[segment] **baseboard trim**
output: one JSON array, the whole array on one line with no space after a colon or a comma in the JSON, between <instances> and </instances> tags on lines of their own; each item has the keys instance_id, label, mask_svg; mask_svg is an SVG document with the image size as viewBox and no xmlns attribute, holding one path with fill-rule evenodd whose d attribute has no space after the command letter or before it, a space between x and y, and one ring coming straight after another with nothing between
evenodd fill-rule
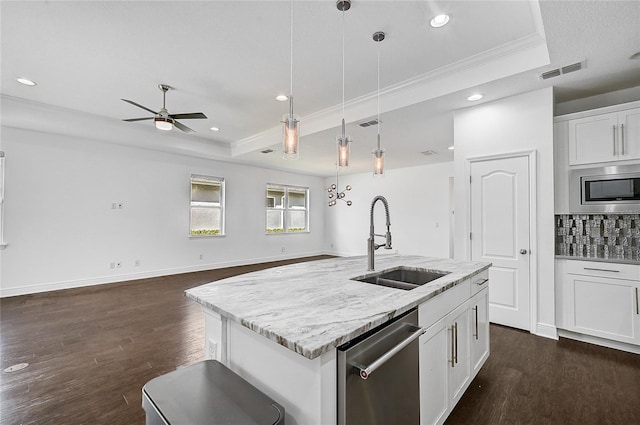
<instances>
[{"instance_id":1,"label":"baseboard trim","mask_svg":"<svg viewBox=\"0 0 640 425\"><path fill-rule=\"evenodd\" d=\"M315 251L311 252L255 258L235 260L215 263L211 263L165 269L158 269L140 272L94 277L83 279L70 280L44 283L14 287L0 288L0 298L60 290L77 288L156 277L224 268L238 266L293 259L322 255L337 255L324 251Z\"/></svg>"},{"instance_id":2,"label":"baseboard trim","mask_svg":"<svg viewBox=\"0 0 640 425\"><path fill-rule=\"evenodd\" d=\"M571 339L593 344L624 351L636 354L640 354L640 346L606 339L583 334L573 332L568 330L558 329L558 335L563 338Z\"/></svg>"},{"instance_id":3,"label":"baseboard trim","mask_svg":"<svg viewBox=\"0 0 640 425\"><path fill-rule=\"evenodd\" d=\"M542 323L536 323L536 332L533 332L535 335L551 339L558 340L558 329L554 326Z\"/></svg>"}]
</instances>

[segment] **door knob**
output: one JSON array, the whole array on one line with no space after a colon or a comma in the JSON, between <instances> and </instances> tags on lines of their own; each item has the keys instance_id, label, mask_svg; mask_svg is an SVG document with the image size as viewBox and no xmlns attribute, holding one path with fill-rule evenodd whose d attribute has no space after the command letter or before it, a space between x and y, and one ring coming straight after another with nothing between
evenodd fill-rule
<instances>
[{"instance_id":1,"label":"door knob","mask_svg":"<svg viewBox=\"0 0 640 425\"><path fill-rule=\"evenodd\" d=\"M520 252L520 254L527 254L527 250L525 249L521 249Z\"/></svg>"}]
</instances>

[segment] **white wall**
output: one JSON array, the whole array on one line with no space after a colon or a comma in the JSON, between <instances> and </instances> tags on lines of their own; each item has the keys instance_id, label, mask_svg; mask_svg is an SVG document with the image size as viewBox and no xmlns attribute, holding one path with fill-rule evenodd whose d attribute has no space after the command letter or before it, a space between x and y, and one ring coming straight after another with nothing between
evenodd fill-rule
<instances>
[{"instance_id":1,"label":"white wall","mask_svg":"<svg viewBox=\"0 0 640 425\"><path fill-rule=\"evenodd\" d=\"M456 189L455 206L458 213L455 217L455 259L467 259L469 251L469 218L467 192L468 176L465 166L466 158L531 150L537 151L537 235L533 235L537 243L537 262L534 266L537 272L537 281L531 283L537 287L537 323L532 324L532 332L555 337L554 255L554 207L553 146L553 88L548 88L507 98L459 111L454 114L455 173Z\"/></svg>"},{"instance_id":2,"label":"white wall","mask_svg":"<svg viewBox=\"0 0 640 425\"><path fill-rule=\"evenodd\" d=\"M5 296L153 276L319 254L323 253L325 197L323 178L133 148L112 144L2 127L2 148L6 154L5 250L0 251L0 295ZM226 237L189 239L189 215L190 177L191 173L224 177L226 181ZM265 186L266 182L308 186L310 190L310 234L264 235ZM113 202L123 202L123 210L110 209ZM122 262L122 268L110 270L110 262ZM140 260L140 266L135 266L135 260Z\"/></svg>"},{"instance_id":3,"label":"white wall","mask_svg":"<svg viewBox=\"0 0 640 425\"><path fill-rule=\"evenodd\" d=\"M640 86L636 86L630 88L588 97L556 104L555 109L555 115L557 116L604 107L640 100Z\"/></svg>"},{"instance_id":4,"label":"white wall","mask_svg":"<svg viewBox=\"0 0 640 425\"><path fill-rule=\"evenodd\" d=\"M339 176L340 189L348 184L354 187L346 196L354 203L348 208L343 201L326 211L326 250L337 255L365 255L369 232L370 210L371 202L376 195L383 195L388 200L390 216L393 251L405 255L422 255L449 258L449 179L453 174L453 162L442 163L401 169L387 170L384 177L373 177L372 173ZM386 230L384 208L381 202L376 202L374 213L376 234L384 234ZM335 182L335 177L325 180L326 187ZM382 255L389 252L381 248L376 251L376 255ZM378 243L382 243L384 238L378 238ZM325 193L324 206L328 200Z\"/></svg>"}]
</instances>

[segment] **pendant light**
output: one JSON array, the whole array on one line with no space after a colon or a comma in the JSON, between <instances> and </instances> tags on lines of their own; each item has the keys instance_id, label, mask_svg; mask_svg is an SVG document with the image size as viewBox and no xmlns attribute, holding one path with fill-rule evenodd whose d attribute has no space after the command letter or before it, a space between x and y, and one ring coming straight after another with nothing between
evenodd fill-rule
<instances>
[{"instance_id":1,"label":"pendant light","mask_svg":"<svg viewBox=\"0 0 640 425\"><path fill-rule=\"evenodd\" d=\"M289 107L289 113L282 116L283 130L283 157L290 159L298 159L299 155L298 143L299 135L299 117L293 113L293 30L293 0L291 0L290 7L290 84Z\"/></svg>"},{"instance_id":2,"label":"pendant light","mask_svg":"<svg viewBox=\"0 0 640 425\"><path fill-rule=\"evenodd\" d=\"M341 135L337 137L338 147L338 167L347 167L349 164L349 146L351 141L350 136L346 135L345 114L345 76L345 33L344 12L350 9L351 5L351 0L340 0L336 2L338 10L342 11L342 112Z\"/></svg>"},{"instance_id":3,"label":"pendant light","mask_svg":"<svg viewBox=\"0 0 640 425\"><path fill-rule=\"evenodd\" d=\"M384 173L384 155L385 151L381 149L380 134L380 128L381 124L380 119L380 44L385 38L385 33L380 31L373 34L373 40L378 44L377 55L377 132L377 142L376 149L372 152L373 156L373 170L374 176L382 176Z\"/></svg>"}]
</instances>

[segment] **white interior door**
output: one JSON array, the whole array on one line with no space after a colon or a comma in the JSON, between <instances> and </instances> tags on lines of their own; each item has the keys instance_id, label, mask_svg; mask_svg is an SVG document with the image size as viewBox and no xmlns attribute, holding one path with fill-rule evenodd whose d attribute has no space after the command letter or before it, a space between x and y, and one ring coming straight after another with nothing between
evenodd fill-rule
<instances>
[{"instance_id":1,"label":"white interior door","mask_svg":"<svg viewBox=\"0 0 640 425\"><path fill-rule=\"evenodd\" d=\"M491 322L527 330L530 330L530 273L530 252L529 158L525 156L471 162L471 259L475 261L486 261L494 264L489 270L489 317Z\"/></svg>"}]
</instances>

